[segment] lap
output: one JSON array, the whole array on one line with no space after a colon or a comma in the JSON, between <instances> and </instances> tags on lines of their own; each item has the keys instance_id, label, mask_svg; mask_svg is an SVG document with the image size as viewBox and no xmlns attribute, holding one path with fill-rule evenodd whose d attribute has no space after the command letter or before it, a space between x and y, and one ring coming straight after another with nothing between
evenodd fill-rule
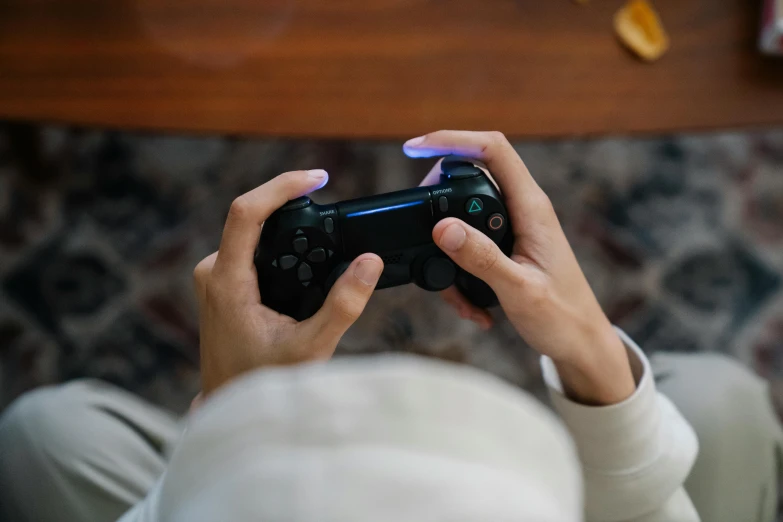
<instances>
[{"instance_id":1,"label":"lap","mask_svg":"<svg viewBox=\"0 0 783 522\"><path fill-rule=\"evenodd\" d=\"M99 522L112 522L145 496L165 468L167 448L172 445L178 435L177 422L173 416L115 387L96 381L77 381L69 384L38 389L19 398L0 417L0 512L0 519L43 522L53 521L64 522L87 520Z\"/></svg>"},{"instance_id":2,"label":"lap","mask_svg":"<svg viewBox=\"0 0 783 522\"><path fill-rule=\"evenodd\" d=\"M699 454L685 486L703 521L718 522L768 522L774 520L777 504L777 486L782 442L781 429L772 407L766 382L730 358L715 354L680 354L658 353L650 358L658 389L669 397L693 427L699 439Z\"/></svg>"},{"instance_id":3,"label":"lap","mask_svg":"<svg viewBox=\"0 0 783 522\"><path fill-rule=\"evenodd\" d=\"M0 418L0 520L48 522L66 522L86 520L113 522L146 495L165 468L167 448L173 444L179 433L177 422L171 415L117 388L95 381L80 381L69 384L35 390L18 399ZM695 429L700 443L699 455L686 484L686 489L704 521L717 522L755 521L766 522L773 519L777 501L777 477L782 436L780 427L770 405L765 382L726 357L709 354L659 354L652 355L651 360L659 390L670 398Z\"/></svg>"}]
</instances>

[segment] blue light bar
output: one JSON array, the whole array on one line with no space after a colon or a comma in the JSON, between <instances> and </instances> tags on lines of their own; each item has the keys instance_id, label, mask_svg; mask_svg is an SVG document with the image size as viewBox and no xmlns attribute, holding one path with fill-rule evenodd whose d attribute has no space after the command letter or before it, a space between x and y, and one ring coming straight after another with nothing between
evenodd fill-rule
<instances>
[{"instance_id":1,"label":"blue light bar","mask_svg":"<svg viewBox=\"0 0 783 522\"><path fill-rule=\"evenodd\" d=\"M421 199L420 201L416 201L405 203L384 207L354 212L346 215L346 218L354 217L382 212L415 206L425 203Z\"/></svg>"}]
</instances>

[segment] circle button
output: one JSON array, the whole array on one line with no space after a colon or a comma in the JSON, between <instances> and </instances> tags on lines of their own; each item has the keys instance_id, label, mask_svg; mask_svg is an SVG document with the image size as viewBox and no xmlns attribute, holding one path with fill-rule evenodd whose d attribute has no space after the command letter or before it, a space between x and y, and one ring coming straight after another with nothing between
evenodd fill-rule
<instances>
[{"instance_id":1,"label":"circle button","mask_svg":"<svg viewBox=\"0 0 783 522\"><path fill-rule=\"evenodd\" d=\"M488 218L487 225L489 229L495 231L500 230L504 226L505 222L504 216L498 213L494 213Z\"/></svg>"}]
</instances>

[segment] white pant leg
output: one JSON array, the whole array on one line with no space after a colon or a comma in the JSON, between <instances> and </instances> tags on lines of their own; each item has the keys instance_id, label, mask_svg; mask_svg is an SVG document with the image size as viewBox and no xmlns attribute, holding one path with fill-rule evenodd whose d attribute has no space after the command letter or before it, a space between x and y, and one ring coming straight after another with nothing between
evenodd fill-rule
<instances>
[{"instance_id":1,"label":"white pant leg","mask_svg":"<svg viewBox=\"0 0 783 522\"><path fill-rule=\"evenodd\" d=\"M38 389L21 396L0 416L0 520L20 522L74 522L78 521L113 522L132 506L143 498L163 471L166 464L165 449L173 444L179 433L175 417L113 386L97 381L77 381L69 384Z\"/></svg>"},{"instance_id":2,"label":"white pant leg","mask_svg":"<svg viewBox=\"0 0 783 522\"><path fill-rule=\"evenodd\" d=\"M783 436L769 397L767 383L732 359L718 354L683 354L657 353L650 358L658 389L669 397L693 427L699 439L699 455L684 486L704 522L770 522L775 518L778 494L777 485Z\"/></svg>"}]
</instances>

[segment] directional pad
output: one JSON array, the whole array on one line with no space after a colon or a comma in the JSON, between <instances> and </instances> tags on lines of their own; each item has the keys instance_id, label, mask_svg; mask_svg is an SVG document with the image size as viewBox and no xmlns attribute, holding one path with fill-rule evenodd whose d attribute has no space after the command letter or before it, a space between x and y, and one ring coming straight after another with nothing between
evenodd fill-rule
<instances>
[{"instance_id":1,"label":"directional pad","mask_svg":"<svg viewBox=\"0 0 783 522\"><path fill-rule=\"evenodd\" d=\"M314 249L307 254L307 260L314 263L320 263L326 260L327 256L325 249L320 247Z\"/></svg>"},{"instance_id":2,"label":"directional pad","mask_svg":"<svg viewBox=\"0 0 783 522\"><path fill-rule=\"evenodd\" d=\"M293 247L294 251L300 254L304 253L308 247L308 241L306 237L300 236L294 238L293 243Z\"/></svg>"},{"instance_id":3,"label":"directional pad","mask_svg":"<svg viewBox=\"0 0 783 522\"><path fill-rule=\"evenodd\" d=\"M305 282L311 280L313 275L311 267L306 263L302 262L297 271L297 276L300 282Z\"/></svg>"},{"instance_id":4,"label":"directional pad","mask_svg":"<svg viewBox=\"0 0 783 522\"><path fill-rule=\"evenodd\" d=\"M298 257L291 255L284 255L279 258L278 262L281 269L287 270L295 266L298 261Z\"/></svg>"}]
</instances>

